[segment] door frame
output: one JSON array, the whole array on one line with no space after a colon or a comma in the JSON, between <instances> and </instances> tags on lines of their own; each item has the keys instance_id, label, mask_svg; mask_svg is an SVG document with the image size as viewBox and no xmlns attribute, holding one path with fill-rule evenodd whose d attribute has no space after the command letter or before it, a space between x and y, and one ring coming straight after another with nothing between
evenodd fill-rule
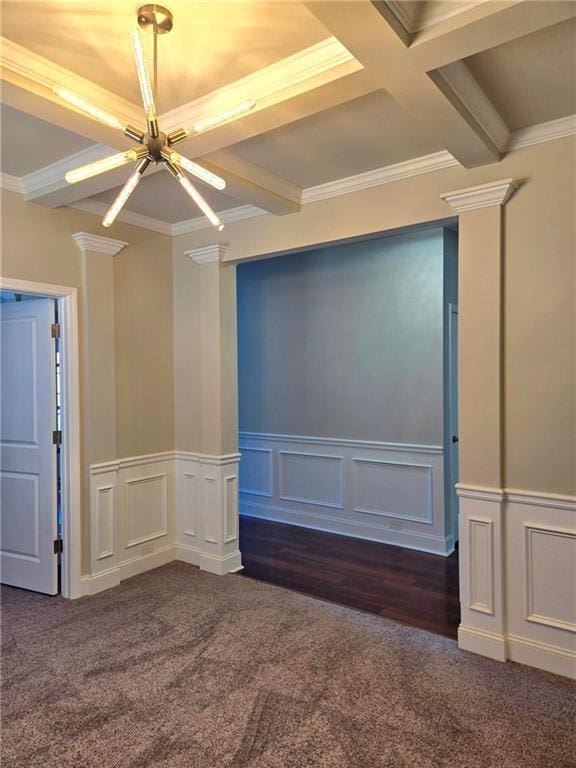
<instances>
[{"instance_id":1,"label":"door frame","mask_svg":"<svg viewBox=\"0 0 576 768\"><path fill-rule=\"evenodd\" d=\"M78 290L73 287L10 278L0 276L0 289L14 292L55 298L58 302L58 317L61 328L61 386L62 408L62 450L61 483L63 549L61 564L61 595L67 598L77 598L81 596L81 474L80 447L80 412Z\"/></svg>"}]
</instances>

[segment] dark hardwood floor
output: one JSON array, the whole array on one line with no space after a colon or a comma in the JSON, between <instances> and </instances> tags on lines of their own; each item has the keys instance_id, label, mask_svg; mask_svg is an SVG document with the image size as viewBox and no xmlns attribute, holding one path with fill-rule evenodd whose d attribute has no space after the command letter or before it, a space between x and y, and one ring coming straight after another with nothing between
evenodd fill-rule
<instances>
[{"instance_id":1,"label":"dark hardwood floor","mask_svg":"<svg viewBox=\"0 0 576 768\"><path fill-rule=\"evenodd\" d=\"M458 556L456 552L447 558L414 550L241 516L240 521L240 540L244 569L242 575L271 583L326 600L359 609L455 639L460 616L458 589Z\"/></svg>"}]
</instances>

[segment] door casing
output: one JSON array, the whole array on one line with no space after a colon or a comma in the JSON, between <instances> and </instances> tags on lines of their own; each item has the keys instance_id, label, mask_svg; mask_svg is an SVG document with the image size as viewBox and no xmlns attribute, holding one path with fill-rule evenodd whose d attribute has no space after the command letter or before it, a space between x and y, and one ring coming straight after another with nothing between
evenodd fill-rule
<instances>
[{"instance_id":1,"label":"door casing","mask_svg":"<svg viewBox=\"0 0 576 768\"><path fill-rule=\"evenodd\" d=\"M63 548L61 565L62 585L62 596L69 598L81 597L81 476L80 453L80 406L79 361L78 298L77 288L10 278L0 276L0 290L50 297L58 300L58 314L61 331L62 462L61 475L62 522Z\"/></svg>"}]
</instances>

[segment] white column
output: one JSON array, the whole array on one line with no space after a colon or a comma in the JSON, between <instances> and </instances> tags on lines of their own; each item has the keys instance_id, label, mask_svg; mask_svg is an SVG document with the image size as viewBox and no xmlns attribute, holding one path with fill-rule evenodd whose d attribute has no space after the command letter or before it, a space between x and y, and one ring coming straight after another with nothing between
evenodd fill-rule
<instances>
[{"instance_id":1,"label":"white column","mask_svg":"<svg viewBox=\"0 0 576 768\"><path fill-rule=\"evenodd\" d=\"M441 196L459 215L459 385L460 481L458 488L460 499L460 593L462 618L458 636L459 647L504 661L507 657L504 556L503 455L502 317L503 207L518 185L512 178L447 193Z\"/></svg>"},{"instance_id":2,"label":"white column","mask_svg":"<svg viewBox=\"0 0 576 768\"><path fill-rule=\"evenodd\" d=\"M200 450L193 453L178 451L176 460L177 556L210 572L222 574L241 569L238 528L239 456L237 445L237 405L236 298L235 265L223 262L229 247L223 243L187 251L184 256L194 263L199 285L199 337L189 353L199 357L199 381L190 383L199 393L200 411L197 427L196 443Z\"/></svg>"}]
</instances>

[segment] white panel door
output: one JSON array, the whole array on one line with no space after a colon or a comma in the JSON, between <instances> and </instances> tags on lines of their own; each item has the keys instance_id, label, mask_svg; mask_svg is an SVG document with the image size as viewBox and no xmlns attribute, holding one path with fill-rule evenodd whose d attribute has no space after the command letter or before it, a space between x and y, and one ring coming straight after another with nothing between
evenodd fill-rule
<instances>
[{"instance_id":1,"label":"white panel door","mask_svg":"<svg viewBox=\"0 0 576 768\"><path fill-rule=\"evenodd\" d=\"M34 299L0 304L1 345L1 416L0 427L1 449L0 484L0 578L3 583L49 594L56 594L58 590L57 555L53 552L57 531L56 449L52 441L53 431L56 427L55 388L55 345L50 333L54 312L54 299Z\"/></svg>"}]
</instances>

